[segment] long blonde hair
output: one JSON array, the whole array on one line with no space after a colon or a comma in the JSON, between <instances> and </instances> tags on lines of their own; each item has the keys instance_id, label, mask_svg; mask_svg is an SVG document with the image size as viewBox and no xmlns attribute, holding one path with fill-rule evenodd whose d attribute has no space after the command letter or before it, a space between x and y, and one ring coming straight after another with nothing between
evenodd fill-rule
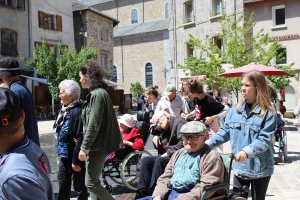
<instances>
[{"instance_id":1,"label":"long blonde hair","mask_svg":"<svg viewBox=\"0 0 300 200\"><path fill-rule=\"evenodd\" d=\"M266 79L262 72L255 70L251 70L253 71L246 72L242 75L241 80L243 80L245 78L252 83L253 83L254 87L256 87L256 99L252 106L251 111L256 107L256 105L260 106L261 110L260 114L258 115L260 116L264 115L267 112L273 110L271 103L271 99L269 93L269 87ZM243 97L242 96L238 104L237 105L237 110L239 111L245 101L245 98Z\"/></svg>"}]
</instances>

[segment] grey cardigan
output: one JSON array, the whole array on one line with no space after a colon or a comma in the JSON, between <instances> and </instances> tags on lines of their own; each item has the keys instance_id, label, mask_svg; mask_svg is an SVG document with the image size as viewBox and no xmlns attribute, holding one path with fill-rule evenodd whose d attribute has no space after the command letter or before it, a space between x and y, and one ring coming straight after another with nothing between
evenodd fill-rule
<instances>
[{"instance_id":1,"label":"grey cardigan","mask_svg":"<svg viewBox=\"0 0 300 200\"><path fill-rule=\"evenodd\" d=\"M221 159L219 155L215 150L210 150L212 149L205 144L201 149L200 154L201 158L199 163L200 175L199 173L200 178L200 182L196 184L194 188L189 192L180 194L176 200L199 200L203 192L203 188L206 186L215 184L219 183L223 183L224 179L224 167ZM159 177L158 181L152 196L154 197L159 196L164 200L171 189L169 182L172 177L173 173L173 169L176 162L180 157L181 153L186 149L182 148L174 153L169 162L166 168L164 173ZM211 194L206 197L212 196L214 194Z\"/></svg>"}]
</instances>

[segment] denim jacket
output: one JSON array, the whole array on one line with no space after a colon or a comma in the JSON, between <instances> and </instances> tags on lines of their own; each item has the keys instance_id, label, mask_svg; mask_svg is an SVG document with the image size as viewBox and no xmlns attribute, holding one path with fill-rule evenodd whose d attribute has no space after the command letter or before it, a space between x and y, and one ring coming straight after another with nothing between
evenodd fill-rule
<instances>
[{"instance_id":1,"label":"denim jacket","mask_svg":"<svg viewBox=\"0 0 300 200\"><path fill-rule=\"evenodd\" d=\"M277 117L274 111L270 111L259 117L258 115L262 109L257 105L252 112L247 115L246 110L246 103L244 103L240 110L240 115L235 108L230 109L223 127L214 135L208 140L205 142L211 147L216 147L230 140L231 146L231 150L234 155L241 151L245 151L248 158L243 162L233 162L233 170L235 175L243 179L256 179L272 175L274 171L274 166L272 144L272 139L276 126Z\"/></svg>"}]
</instances>

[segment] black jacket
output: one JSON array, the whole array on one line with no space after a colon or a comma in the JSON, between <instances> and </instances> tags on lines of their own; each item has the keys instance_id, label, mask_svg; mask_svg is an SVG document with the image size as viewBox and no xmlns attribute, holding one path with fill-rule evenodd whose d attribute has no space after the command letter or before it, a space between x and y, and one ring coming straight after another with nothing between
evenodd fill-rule
<instances>
[{"instance_id":1,"label":"black jacket","mask_svg":"<svg viewBox=\"0 0 300 200\"><path fill-rule=\"evenodd\" d=\"M68 136L69 144L68 146L69 158L72 158L72 163L76 165L84 166L85 164L85 162L79 160L78 157L78 156L83 139L83 126L81 118L82 110L82 104L77 104L76 106L72 108L73 110L70 121L69 126L69 132ZM77 143L75 143L74 138L77 140Z\"/></svg>"}]
</instances>

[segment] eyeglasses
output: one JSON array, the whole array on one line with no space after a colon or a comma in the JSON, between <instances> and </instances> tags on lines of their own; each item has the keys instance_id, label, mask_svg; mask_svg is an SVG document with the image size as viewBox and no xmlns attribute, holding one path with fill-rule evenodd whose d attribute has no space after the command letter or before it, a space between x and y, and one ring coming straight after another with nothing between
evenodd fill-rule
<instances>
[{"instance_id":1,"label":"eyeglasses","mask_svg":"<svg viewBox=\"0 0 300 200\"><path fill-rule=\"evenodd\" d=\"M59 93L59 95L63 95L67 93L64 92L63 93Z\"/></svg>"},{"instance_id":2,"label":"eyeglasses","mask_svg":"<svg viewBox=\"0 0 300 200\"><path fill-rule=\"evenodd\" d=\"M195 141L198 140L199 137L204 135L200 135L196 134L198 135L182 135L182 139L188 141L186 140L191 140Z\"/></svg>"}]
</instances>

